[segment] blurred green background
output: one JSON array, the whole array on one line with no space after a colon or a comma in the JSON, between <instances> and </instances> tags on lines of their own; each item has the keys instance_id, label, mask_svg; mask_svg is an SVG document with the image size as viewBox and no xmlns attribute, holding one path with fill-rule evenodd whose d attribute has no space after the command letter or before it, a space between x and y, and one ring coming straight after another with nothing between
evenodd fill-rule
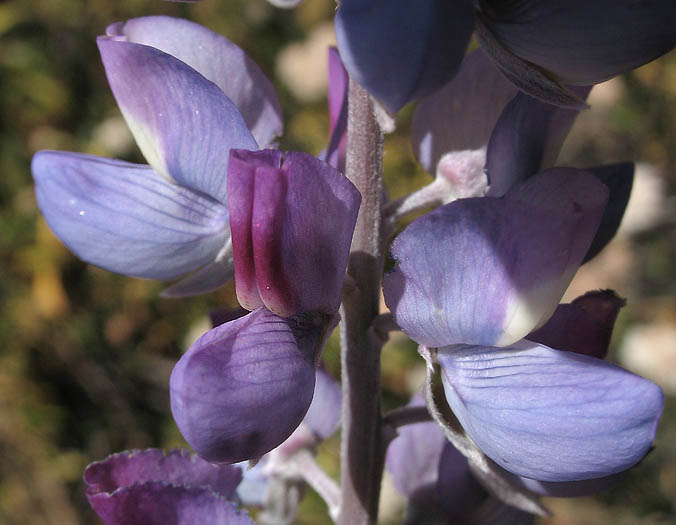
<instances>
[{"instance_id":1,"label":"blurred green background","mask_svg":"<svg viewBox=\"0 0 676 525\"><path fill-rule=\"evenodd\" d=\"M39 149L62 149L143 162L117 108L106 81L94 39L112 22L142 15L165 14L190 18L228 37L243 48L277 84L284 110L286 131L281 147L319 153L326 143L328 123L325 96L325 46L333 40L331 21L336 5L330 0L307 0L293 12L275 9L262 0L206 0L197 4L178 4L157 0L0 0L0 337L0 524L78 524L99 523L85 500L81 474L87 463L124 449L184 444L170 417L167 387L169 374L180 353L208 326L208 310L236 305L232 285L208 296L178 301L157 299L163 284L117 276L80 262L52 235L36 208L30 171L30 158ZM617 239L575 279L569 300L591 288L613 287L630 301L620 316L613 341L612 359L660 383L668 398L655 449L618 489L593 498L549 501L556 516L541 523L644 523L676 523L676 278L676 206L676 58L673 54L593 90L592 109L581 116L562 154L562 162L580 167L625 160L641 160L631 207ZM398 407L420 385L422 364L412 343L397 335L383 352L384 407ZM414 161L407 135L412 109L403 110L397 132L386 139L385 165L388 188L394 198L422 185L427 177ZM401 519L402 501L385 480L382 521L395 524ZM310 490L298 523L327 523L324 505ZM338 437L321 445L320 462L333 475L338 476ZM333 339L325 354L329 369L337 376L340 368Z\"/></svg>"}]
</instances>

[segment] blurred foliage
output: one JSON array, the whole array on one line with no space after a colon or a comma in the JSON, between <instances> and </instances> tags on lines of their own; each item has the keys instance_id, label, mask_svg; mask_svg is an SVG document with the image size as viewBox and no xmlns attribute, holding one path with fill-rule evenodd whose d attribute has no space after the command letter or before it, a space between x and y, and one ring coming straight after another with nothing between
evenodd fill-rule
<instances>
[{"instance_id":1,"label":"blurred foliage","mask_svg":"<svg viewBox=\"0 0 676 525\"><path fill-rule=\"evenodd\" d=\"M86 464L119 450L155 446L170 447L184 444L170 417L167 388L169 374L180 353L208 326L207 311L236 305L232 285L204 297L178 301L158 299L162 284L117 276L80 262L52 235L36 208L30 173L30 158L38 149L63 149L144 162L124 126L107 83L94 41L110 22L143 15L164 14L189 18L229 37L257 61L278 87L287 123L281 147L317 153L325 146L328 123L324 98L301 102L281 80L276 56L291 44L303 45L318 25L330 22L336 5L330 0L308 0L293 12L274 9L263 0L206 0L197 4L181 4L155 0L0 0L0 268L0 333L4 339L0 356L0 524L85 524L98 522L85 499L81 474ZM676 180L676 60L673 54L623 78L620 98L597 117L563 154L568 162L581 166L635 158L653 163L667 182L667 193L673 196ZM676 514L676 416L673 401L669 400L655 451L613 492L580 502L552 502L560 517L546 523L668 523ZM631 240L639 259L631 284L637 302L626 311L623 324L651 316L647 312L674 310L676 247L673 216L658 228ZM422 364L411 342L397 334L383 353L384 407L389 409L405 403L411 392L420 385ZM399 131L387 137L385 156L386 183L391 197L399 197L428 180L413 158L406 132L413 111L408 107L399 118ZM320 523L326 521L324 503L311 490L298 523ZM332 476L338 477L338 437L323 443L319 460ZM338 377L340 369L335 335L325 354L328 369ZM310 68L304 75L325 74L320 68Z\"/></svg>"}]
</instances>

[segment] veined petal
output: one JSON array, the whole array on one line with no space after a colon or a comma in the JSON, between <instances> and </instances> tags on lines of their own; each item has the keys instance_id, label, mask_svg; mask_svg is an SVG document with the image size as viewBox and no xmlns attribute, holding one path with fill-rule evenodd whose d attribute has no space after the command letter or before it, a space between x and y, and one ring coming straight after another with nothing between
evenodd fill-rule
<instances>
[{"instance_id":1,"label":"veined petal","mask_svg":"<svg viewBox=\"0 0 676 525\"><path fill-rule=\"evenodd\" d=\"M213 83L185 63L170 55L149 46L122 41L117 37L98 37L98 44L111 88L121 110L146 160L156 171L181 185L206 194L225 204L226 199L226 182L229 153L230 148L256 149L257 145L234 103Z\"/></svg>"},{"instance_id":2,"label":"veined petal","mask_svg":"<svg viewBox=\"0 0 676 525\"><path fill-rule=\"evenodd\" d=\"M231 502L205 488L168 485L161 481L152 481L123 487L110 494L102 493L89 497L90 503L105 525L193 525L197 523L207 523L215 525L250 525L254 523L245 512L238 512Z\"/></svg>"},{"instance_id":3,"label":"veined petal","mask_svg":"<svg viewBox=\"0 0 676 525\"><path fill-rule=\"evenodd\" d=\"M81 259L111 271L132 276L159 279L173 279L213 261L229 237L227 210L223 205L204 195L171 183L146 166L75 153L48 151L41 151L34 156L31 167L35 181L38 204L50 227L59 238Z\"/></svg>"},{"instance_id":4,"label":"veined petal","mask_svg":"<svg viewBox=\"0 0 676 525\"><path fill-rule=\"evenodd\" d=\"M380 100L389 111L396 112L410 101L430 93L439 88L454 75L463 57L472 32L474 15L470 2L449 2L445 0L419 0L413 3L408 0L343 0L336 15L336 31L339 49L346 67L352 76L373 95Z\"/></svg>"},{"instance_id":5,"label":"veined petal","mask_svg":"<svg viewBox=\"0 0 676 525\"><path fill-rule=\"evenodd\" d=\"M637 463L650 449L663 406L663 394L657 385L606 362L575 353L558 351L529 341L521 341L507 348L460 345L440 349L438 354L447 401L467 433L487 456L512 473L534 479L561 482L604 477L627 469Z\"/></svg>"},{"instance_id":6,"label":"veined petal","mask_svg":"<svg viewBox=\"0 0 676 525\"><path fill-rule=\"evenodd\" d=\"M176 364L170 379L171 405L174 418L182 434L199 455L208 461L232 463L262 456L283 442L301 422L311 402L315 383L315 361L319 343L323 336L321 326L299 329L295 322L283 319L264 309L258 309L250 314L212 329L198 339Z\"/></svg>"},{"instance_id":7,"label":"veined petal","mask_svg":"<svg viewBox=\"0 0 676 525\"><path fill-rule=\"evenodd\" d=\"M383 286L386 302L401 329L417 342L428 347L438 347L459 343L505 346L519 340L547 320L556 307L588 248L600 220L607 196L606 188L591 175L573 169L557 169L542 173L515 189L502 199L480 198L459 200L444 206L412 222L394 241L391 250L397 263L395 269L385 277Z\"/></svg>"},{"instance_id":8,"label":"veined petal","mask_svg":"<svg viewBox=\"0 0 676 525\"><path fill-rule=\"evenodd\" d=\"M540 171L553 165L564 141L580 110L562 108L541 102L523 93L519 93L505 108L498 121L488 143L486 165L490 181L489 196L502 196L513 186ZM592 87L571 88L574 94L584 101Z\"/></svg>"},{"instance_id":9,"label":"veined petal","mask_svg":"<svg viewBox=\"0 0 676 525\"><path fill-rule=\"evenodd\" d=\"M479 149L486 146L497 121L505 106L517 94L517 89L505 78L480 49L467 55L463 60L457 75L438 91L420 100L417 104L412 123L411 133L415 156L428 173L434 173L442 156L450 151L471 150Z\"/></svg>"},{"instance_id":10,"label":"veined petal","mask_svg":"<svg viewBox=\"0 0 676 525\"><path fill-rule=\"evenodd\" d=\"M239 468L227 465L213 465L184 449L175 449L169 452L158 449L126 451L109 456L104 460L89 464L84 473L84 479L88 486L86 495L90 497L105 493L110 494L123 487L151 481L160 481L170 485L186 487L205 487L226 499L233 497L243 474Z\"/></svg>"},{"instance_id":11,"label":"veined petal","mask_svg":"<svg viewBox=\"0 0 676 525\"><path fill-rule=\"evenodd\" d=\"M572 303L559 305L550 319L540 328L527 336L528 340L561 350L570 351L602 359L606 356L613 328L617 315L626 302L611 290L589 292L575 299Z\"/></svg>"},{"instance_id":12,"label":"veined petal","mask_svg":"<svg viewBox=\"0 0 676 525\"><path fill-rule=\"evenodd\" d=\"M632 0L597 0L591 3L584 0L568 0L564 3L539 0L520 0L509 2L498 0L480 0L479 4L483 21L507 49L519 57L548 70L567 83L582 85L596 84L644 64L671 50L676 44L676 4L671 0L647 0L639 2Z\"/></svg>"},{"instance_id":13,"label":"veined petal","mask_svg":"<svg viewBox=\"0 0 676 525\"><path fill-rule=\"evenodd\" d=\"M233 151L228 182L237 293L240 303L248 309L262 304L280 316L287 317L300 312L320 312L332 316L338 309L351 240L361 198L355 187L337 170L309 155L291 152L282 159L267 152Z\"/></svg>"},{"instance_id":14,"label":"veined petal","mask_svg":"<svg viewBox=\"0 0 676 525\"><path fill-rule=\"evenodd\" d=\"M244 51L224 37L198 24L187 20L165 16L149 16L116 23L109 26L106 31L107 35L118 40L122 37L129 42L150 46L177 58L217 85L237 107L250 131L261 149L267 148L273 145L276 137L282 135L282 118L280 104L274 87L255 62L246 55Z\"/></svg>"}]
</instances>

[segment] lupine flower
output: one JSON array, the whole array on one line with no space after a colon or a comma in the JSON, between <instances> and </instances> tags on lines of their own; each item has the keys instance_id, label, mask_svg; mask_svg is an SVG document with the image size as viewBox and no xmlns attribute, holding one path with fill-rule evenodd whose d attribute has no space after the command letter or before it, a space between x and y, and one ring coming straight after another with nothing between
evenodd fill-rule
<instances>
[{"instance_id":1,"label":"lupine flower","mask_svg":"<svg viewBox=\"0 0 676 525\"><path fill-rule=\"evenodd\" d=\"M174 450L168 453L154 448L142 451L135 450L114 454L102 461L90 464L85 471L84 479L88 486L86 495L91 505L106 525L191 525L197 523L207 523L217 525L245 525L254 523L246 513L238 510L233 503L236 489L242 478L241 470L232 466L215 466L183 450Z\"/></svg>"},{"instance_id":2,"label":"lupine flower","mask_svg":"<svg viewBox=\"0 0 676 525\"><path fill-rule=\"evenodd\" d=\"M434 349L440 367L447 401L467 434L489 458L508 471L527 478L559 482L601 478L623 471L637 463L649 451L664 402L660 389L652 383L599 359L554 349L523 338L550 318L559 300L586 254L599 225L609 192L593 175L577 170L559 168L542 172L507 192L503 198L464 199L448 204L414 221L394 242L391 250L397 265L384 281L385 299L401 329L422 346Z\"/></svg>"},{"instance_id":3,"label":"lupine flower","mask_svg":"<svg viewBox=\"0 0 676 525\"><path fill-rule=\"evenodd\" d=\"M231 152L228 176L228 205L230 214L238 302L253 313L214 328L197 340L176 365L170 380L172 411L177 424L185 438L200 455L210 461L231 463L262 456L283 442L298 426L308 409L313 395L316 364L325 339L337 322L337 313L352 235L361 198L355 187L335 169L310 155L269 150L256 152L235 150Z\"/></svg>"},{"instance_id":4,"label":"lupine flower","mask_svg":"<svg viewBox=\"0 0 676 525\"><path fill-rule=\"evenodd\" d=\"M232 278L232 255L226 194L229 151L233 148L259 149L271 146L282 129L281 112L274 88L257 66L234 43L190 21L159 16L134 19L109 26L106 35L97 39L102 59L114 96L149 166L73 153L48 151L36 153L32 165L38 203L50 227L63 242L83 260L121 274L154 279L175 279L193 272L187 280L174 286L168 293L178 295L210 291Z\"/></svg>"},{"instance_id":5,"label":"lupine flower","mask_svg":"<svg viewBox=\"0 0 676 525\"><path fill-rule=\"evenodd\" d=\"M632 0L604 0L591 3L580 0L555 2L548 0L531 0L512 2L497 0L464 1L426 0L417 2L374 0L343 0L336 17L336 26L339 48L349 72L391 112L396 112L407 103L441 88L457 70L472 33L476 28L480 44L510 80L520 89L542 100L577 109L585 105L565 84L592 85L642 65L666 53L676 45L676 35L672 28L676 22L676 5L670 0L653 0L637 3Z\"/></svg>"}]
</instances>

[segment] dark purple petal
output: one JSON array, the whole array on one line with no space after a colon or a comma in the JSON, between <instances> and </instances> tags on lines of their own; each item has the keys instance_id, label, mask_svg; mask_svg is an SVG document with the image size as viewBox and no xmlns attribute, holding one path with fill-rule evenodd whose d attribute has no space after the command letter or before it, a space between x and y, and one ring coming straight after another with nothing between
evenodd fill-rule
<instances>
[{"instance_id":1,"label":"dark purple petal","mask_svg":"<svg viewBox=\"0 0 676 525\"><path fill-rule=\"evenodd\" d=\"M224 498L232 498L243 474L239 468L228 465L214 465L183 449L176 449L167 453L159 449L127 451L111 455L104 460L89 464L84 473L84 481L88 484L87 493L88 497L103 493L111 494L120 488L140 483L155 481L186 488L191 487L204 487Z\"/></svg>"},{"instance_id":2,"label":"dark purple petal","mask_svg":"<svg viewBox=\"0 0 676 525\"><path fill-rule=\"evenodd\" d=\"M301 422L311 402L315 383L315 360L322 334L320 326L303 327L296 321L282 319L264 309L259 309L246 316L212 329L197 340L178 362L171 375L170 384L172 413L180 431L197 453L208 461L232 463L261 456L283 442Z\"/></svg>"},{"instance_id":3,"label":"dark purple petal","mask_svg":"<svg viewBox=\"0 0 676 525\"><path fill-rule=\"evenodd\" d=\"M483 452L506 470L518 475L544 481L563 482L605 477L627 469L637 463L650 449L663 407L663 394L657 385L604 361L575 353L558 351L529 341L522 341L506 348L459 345L441 349L438 355L447 401L467 433Z\"/></svg>"},{"instance_id":4,"label":"dark purple petal","mask_svg":"<svg viewBox=\"0 0 676 525\"><path fill-rule=\"evenodd\" d=\"M205 488L187 487L170 485L157 481L152 481L120 488L111 494L103 493L87 496L91 505L106 525L193 525L197 524L224 525L250 525L254 523L245 512L238 512L231 502Z\"/></svg>"},{"instance_id":5,"label":"dark purple petal","mask_svg":"<svg viewBox=\"0 0 676 525\"><path fill-rule=\"evenodd\" d=\"M159 279L173 279L198 268L214 260L229 236L227 211L223 205L204 195L171 183L147 166L74 153L43 151L35 154L31 166L35 182L38 204L50 227L59 238L81 259L114 272L140 277Z\"/></svg>"},{"instance_id":6,"label":"dark purple petal","mask_svg":"<svg viewBox=\"0 0 676 525\"><path fill-rule=\"evenodd\" d=\"M226 202L226 180L230 148L256 149L257 145L237 108L217 86L185 63L168 54L148 46L117 40L121 37L99 37L98 44L111 88L120 108L148 163L159 173L175 181L180 185L205 193L222 203Z\"/></svg>"},{"instance_id":7,"label":"dark purple petal","mask_svg":"<svg viewBox=\"0 0 676 525\"><path fill-rule=\"evenodd\" d=\"M589 292L575 299L572 303L559 305L550 319L542 327L528 335L526 339L557 349L579 353L602 359L606 356L615 320L620 309L627 303L611 290Z\"/></svg>"},{"instance_id":8,"label":"dark purple petal","mask_svg":"<svg viewBox=\"0 0 676 525\"><path fill-rule=\"evenodd\" d=\"M503 45L518 57L547 69L567 83L582 85L596 84L646 63L666 53L676 45L676 4L671 0L598 0L591 2L584 0L568 0L564 3L539 0L520 0L509 2L501 0L479 0L482 19Z\"/></svg>"},{"instance_id":9,"label":"dark purple petal","mask_svg":"<svg viewBox=\"0 0 676 525\"><path fill-rule=\"evenodd\" d=\"M336 16L336 31L339 50L347 69L356 80L384 104L389 111L396 112L410 101L430 93L439 88L451 78L457 70L463 57L472 32L474 14L470 2L449 2L445 0L420 0L413 2L406 0L343 0Z\"/></svg>"},{"instance_id":10,"label":"dark purple petal","mask_svg":"<svg viewBox=\"0 0 676 525\"><path fill-rule=\"evenodd\" d=\"M417 159L428 173L435 173L438 162L444 154L452 151L473 150L483 148L488 142L499 116L508 102L516 95L517 90L500 72L481 50L476 50L465 57L457 75L441 89L419 101L414 114L411 131L412 141Z\"/></svg>"},{"instance_id":11,"label":"dark purple petal","mask_svg":"<svg viewBox=\"0 0 676 525\"><path fill-rule=\"evenodd\" d=\"M316 373L315 388L312 402L303 420L303 424L307 425L318 438L325 439L336 431L340 422L341 410L341 392L340 385L326 372L319 367Z\"/></svg>"},{"instance_id":12,"label":"dark purple petal","mask_svg":"<svg viewBox=\"0 0 676 525\"><path fill-rule=\"evenodd\" d=\"M514 475L499 467L495 467L500 469L505 476L515 485L538 495L548 497L580 497L600 492L611 488L621 481L626 475L626 471L604 477L579 481L559 482L552 482L540 481Z\"/></svg>"},{"instance_id":13,"label":"dark purple petal","mask_svg":"<svg viewBox=\"0 0 676 525\"><path fill-rule=\"evenodd\" d=\"M107 35L130 42L150 46L175 57L189 66L217 85L238 108L247 126L261 149L270 147L282 132L282 120L280 104L274 87L257 65L237 46L224 37L215 33L204 27L191 21L165 16L148 16L114 24L107 28Z\"/></svg>"},{"instance_id":14,"label":"dark purple petal","mask_svg":"<svg viewBox=\"0 0 676 525\"><path fill-rule=\"evenodd\" d=\"M489 196L502 196L513 186L540 171L553 165L564 141L579 111L574 109L566 109L541 102L523 93L519 93L506 107L499 119L489 141L486 157L486 168L490 182ZM573 88L576 95L584 100L590 91L589 87Z\"/></svg>"},{"instance_id":15,"label":"dark purple petal","mask_svg":"<svg viewBox=\"0 0 676 525\"><path fill-rule=\"evenodd\" d=\"M634 164L629 162L610 165L604 165L587 169L609 188L609 201L600 224L599 229L584 259L585 262L596 256L613 238L619 227L630 197L634 178Z\"/></svg>"},{"instance_id":16,"label":"dark purple petal","mask_svg":"<svg viewBox=\"0 0 676 525\"><path fill-rule=\"evenodd\" d=\"M328 56L328 101L330 129L329 143L323 160L340 171L344 173L347 138L347 100L349 79L348 74L340 58L339 51L331 46Z\"/></svg>"},{"instance_id":17,"label":"dark purple petal","mask_svg":"<svg viewBox=\"0 0 676 525\"><path fill-rule=\"evenodd\" d=\"M471 471L466 457L461 454L451 443L445 442L439 462L436 489L438 500L447 515L459 517L466 516L474 511L488 495L486 491L479 483L473 475Z\"/></svg>"},{"instance_id":18,"label":"dark purple petal","mask_svg":"<svg viewBox=\"0 0 676 525\"><path fill-rule=\"evenodd\" d=\"M439 426L434 422L426 422L407 425L397 429L398 435L389 445L386 456L386 466L393 479L394 486L401 494L409 498L422 489L426 487L434 486L437 481L439 463L443 448L447 441ZM424 406L424 400L418 393L407 406Z\"/></svg>"},{"instance_id":19,"label":"dark purple petal","mask_svg":"<svg viewBox=\"0 0 676 525\"><path fill-rule=\"evenodd\" d=\"M557 169L541 173L515 189L503 199L482 198L457 200L414 221L395 240L391 249L397 265L384 279L385 300L400 327L414 340L428 347L437 347L461 343L505 346L517 341L547 320L556 307L588 248L599 222L607 196L607 189L591 175L573 169Z\"/></svg>"},{"instance_id":20,"label":"dark purple petal","mask_svg":"<svg viewBox=\"0 0 676 525\"><path fill-rule=\"evenodd\" d=\"M233 151L228 186L237 293L239 301L244 307L251 309L263 304L276 314L287 317L299 312L320 312L332 316L338 309L351 240L361 198L355 187L334 168L309 155L293 152L287 153L280 163L279 157L268 152Z\"/></svg>"}]
</instances>

